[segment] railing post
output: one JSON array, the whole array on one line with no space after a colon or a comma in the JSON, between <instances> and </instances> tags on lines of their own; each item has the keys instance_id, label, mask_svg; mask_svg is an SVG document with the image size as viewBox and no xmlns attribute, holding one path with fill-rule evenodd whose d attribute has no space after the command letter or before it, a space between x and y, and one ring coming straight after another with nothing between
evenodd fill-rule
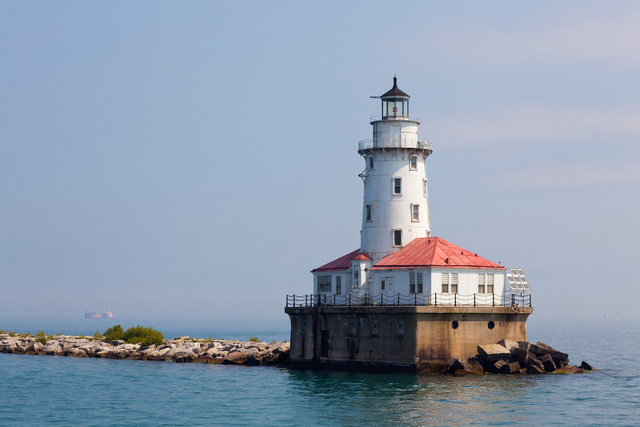
<instances>
[{"instance_id":1,"label":"railing post","mask_svg":"<svg viewBox=\"0 0 640 427\"><path fill-rule=\"evenodd\" d=\"M531 298L531 294L529 294L529 307L533 306L532 305Z\"/></svg>"},{"instance_id":2,"label":"railing post","mask_svg":"<svg viewBox=\"0 0 640 427\"><path fill-rule=\"evenodd\" d=\"M399 307L400 303L400 295L398 292L397 297L397 304Z\"/></svg>"},{"instance_id":3,"label":"railing post","mask_svg":"<svg viewBox=\"0 0 640 427\"><path fill-rule=\"evenodd\" d=\"M414 306L417 306L417 294L414 294Z\"/></svg>"},{"instance_id":4,"label":"railing post","mask_svg":"<svg viewBox=\"0 0 640 427\"><path fill-rule=\"evenodd\" d=\"M495 294L492 294L492 306L495 306Z\"/></svg>"},{"instance_id":5,"label":"railing post","mask_svg":"<svg viewBox=\"0 0 640 427\"><path fill-rule=\"evenodd\" d=\"M474 293L474 308L476 305L476 293Z\"/></svg>"},{"instance_id":6,"label":"railing post","mask_svg":"<svg viewBox=\"0 0 640 427\"><path fill-rule=\"evenodd\" d=\"M365 292L364 297L364 306L368 305L367 304L367 295Z\"/></svg>"},{"instance_id":7,"label":"railing post","mask_svg":"<svg viewBox=\"0 0 640 427\"><path fill-rule=\"evenodd\" d=\"M383 298L384 296L381 292L380 297L380 305L382 306L384 302Z\"/></svg>"},{"instance_id":8,"label":"railing post","mask_svg":"<svg viewBox=\"0 0 640 427\"><path fill-rule=\"evenodd\" d=\"M457 306L457 293L454 293L454 306Z\"/></svg>"},{"instance_id":9,"label":"railing post","mask_svg":"<svg viewBox=\"0 0 640 427\"><path fill-rule=\"evenodd\" d=\"M434 306L437 306L437 293L435 293L434 296Z\"/></svg>"},{"instance_id":10,"label":"railing post","mask_svg":"<svg viewBox=\"0 0 640 427\"><path fill-rule=\"evenodd\" d=\"M334 294L333 297L334 297L333 300L333 306L337 305L336 304L336 294Z\"/></svg>"},{"instance_id":11,"label":"railing post","mask_svg":"<svg viewBox=\"0 0 640 427\"><path fill-rule=\"evenodd\" d=\"M348 299L348 305L350 308L351 304L351 294L350 292Z\"/></svg>"}]
</instances>

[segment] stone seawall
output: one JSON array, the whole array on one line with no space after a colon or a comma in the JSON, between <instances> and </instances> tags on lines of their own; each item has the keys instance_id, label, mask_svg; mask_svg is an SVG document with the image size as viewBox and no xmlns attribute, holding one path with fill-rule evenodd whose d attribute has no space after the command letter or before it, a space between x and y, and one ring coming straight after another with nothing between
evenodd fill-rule
<instances>
[{"instance_id":1,"label":"stone seawall","mask_svg":"<svg viewBox=\"0 0 640 427\"><path fill-rule=\"evenodd\" d=\"M47 340L45 344L36 341L36 337L30 336L11 336L7 334L0 334L0 353L51 355L81 357L167 361L171 361L179 363L196 362L215 364L246 365L250 366L273 365L286 365L289 358L289 343L276 342L272 343L258 342L245 342L234 340L200 340L188 337L182 337L166 341L164 345L142 347L138 344L128 344L120 340L108 343L88 337L59 335Z\"/></svg>"}]
</instances>

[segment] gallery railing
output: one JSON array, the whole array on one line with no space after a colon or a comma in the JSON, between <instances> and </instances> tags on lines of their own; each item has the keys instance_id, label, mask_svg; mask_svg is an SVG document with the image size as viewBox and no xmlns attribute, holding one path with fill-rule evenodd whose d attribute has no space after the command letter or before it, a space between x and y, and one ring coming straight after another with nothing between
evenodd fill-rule
<instances>
[{"instance_id":1,"label":"gallery railing","mask_svg":"<svg viewBox=\"0 0 640 427\"><path fill-rule=\"evenodd\" d=\"M408 295L396 294L386 294L370 295L366 294L359 296L350 294L346 295L326 294L286 295L286 307L340 306L474 306L531 307L531 294L527 292L519 292L506 295L484 294L461 295L457 294L412 294Z\"/></svg>"}]
</instances>

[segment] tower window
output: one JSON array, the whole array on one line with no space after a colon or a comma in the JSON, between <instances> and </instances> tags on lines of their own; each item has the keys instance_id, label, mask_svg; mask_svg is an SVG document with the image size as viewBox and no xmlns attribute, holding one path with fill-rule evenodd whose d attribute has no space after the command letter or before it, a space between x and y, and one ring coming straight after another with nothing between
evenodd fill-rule
<instances>
[{"instance_id":1,"label":"tower window","mask_svg":"<svg viewBox=\"0 0 640 427\"><path fill-rule=\"evenodd\" d=\"M393 178L393 194L396 195L401 195L402 193L402 178Z\"/></svg>"},{"instance_id":2,"label":"tower window","mask_svg":"<svg viewBox=\"0 0 640 427\"><path fill-rule=\"evenodd\" d=\"M425 179L423 179L423 195L426 199L427 197L427 180Z\"/></svg>"},{"instance_id":3,"label":"tower window","mask_svg":"<svg viewBox=\"0 0 640 427\"><path fill-rule=\"evenodd\" d=\"M417 170L417 163L418 159L417 155L411 155L410 158L410 170Z\"/></svg>"},{"instance_id":4,"label":"tower window","mask_svg":"<svg viewBox=\"0 0 640 427\"><path fill-rule=\"evenodd\" d=\"M412 222L419 222L419 205L417 204L412 204L411 207L411 218Z\"/></svg>"},{"instance_id":5,"label":"tower window","mask_svg":"<svg viewBox=\"0 0 640 427\"><path fill-rule=\"evenodd\" d=\"M400 229L394 229L393 232L393 246L396 247L401 247L402 245L402 230Z\"/></svg>"},{"instance_id":6,"label":"tower window","mask_svg":"<svg viewBox=\"0 0 640 427\"><path fill-rule=\"evenodd\" d=\"M371 222L372 220L372 207L369 203L367 206L366 204L366 220L367 222Z\"/></svg>"},{"instance_id":7,"label":"tower window","mask_svg":"<svg viewBox=\"0 0 640 427\"><path fill-rule=\"evenodd\" d=\"M336 276L336 294L341 295L342 288L341 283L341 276Z\"/></svg>"},{"instance_id":8,"label":"tower window","mask_svg":"<svg viewBox=\"0 0 640 427\"><path fill-rule=\"evenodd\" d=\"M368 164L369 170L374 170L374 158L373 156L369 156L368 159Z\"/></svg>"}]
</instances>

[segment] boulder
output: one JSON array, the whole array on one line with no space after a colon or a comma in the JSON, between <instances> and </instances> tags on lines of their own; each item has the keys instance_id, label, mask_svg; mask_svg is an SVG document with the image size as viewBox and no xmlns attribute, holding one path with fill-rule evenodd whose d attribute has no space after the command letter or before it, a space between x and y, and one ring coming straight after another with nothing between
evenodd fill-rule
<instances>
[{"instance_id":1,"label":"boulder","mask_svg":"<svg viewBox=\"0 0 640 427\"><path fill-rule=\"evenodd\" d=\"M555 374L567 374L584 373L584 369L581 367L579 367L571 365L566 366L558 369L552 372Z\"/></svg>"},{"instance_id":2,"label":"boulder","mask_svg":"<svg viewBox=\"0 0 640 427\"><path fill-rule=\"evenodd\" d=\"M586 370L591 371L596 369L594 367L588 363L584 361L583 360L580 366L580 367L584 369L582 370Z\"/></svg>"},{"instance_id":3,"label":"boulder","mask_svg":"<svg viewBox=\"0 0 640 427\"><path fill-rule=\"evenodd\" d=\"M448 373L455 374L456 371L464 371L471 372L472 368L473 368L471 364L467 360L454 358L450 364L446 371Z\"/></svg>"},{"instance_id":4,"label":"boulder","mask_svg":"<svg viewBox=\"0 0 640 427\"><path fill-rule=\"evenodd\" d=\"M552 372L558 369L553 359L549 354L544 354L540 359L543 365L546 372Z\"/></svg>"},{"instance_id":5,"label":"boulder","mask_svg":"<svg viewBox=\"0 0 640 427\"><path fill-rule=\"evenodd\" d=\"M528 374L543 374L545 373L544 369L536 365L529 365L528 367L527 365L526 372Z\"/></svg>"},{"instance_id":6,"label":"boulder","mask_svg":"<svg viewBox=\"0 0 640 427\"><path fill-rule=\"evenodd\" d=\"M497 342L499 343L497 344L501 345L510 351L514 348L519 348L519 343L516 341L511 340L507 339L504 339Z\"/></svg>"},{"instance_id":7,"label":"boulder","mask_svg":"<svg viewBox=\"0 0 640 427\"><path fill-rule=\"evenodd\" d=\"M228 354L223 363L231 364L235 364L239 365L244 364L247 360L249 356L246 352L235 351Z\"/></svg>"},{"instance_id":8,"label":"boulder","mask_svg":"<svg viewBox=\"0 0 640 427\"><path fill-rule=\"evenodd\" d=\"M477 348L479 357L480 357L488 362L495 362L499 360L509 360L512 354L504 346L497 344L488 344L486 345L479 345Z\"/></svg>"}]
</instances>

